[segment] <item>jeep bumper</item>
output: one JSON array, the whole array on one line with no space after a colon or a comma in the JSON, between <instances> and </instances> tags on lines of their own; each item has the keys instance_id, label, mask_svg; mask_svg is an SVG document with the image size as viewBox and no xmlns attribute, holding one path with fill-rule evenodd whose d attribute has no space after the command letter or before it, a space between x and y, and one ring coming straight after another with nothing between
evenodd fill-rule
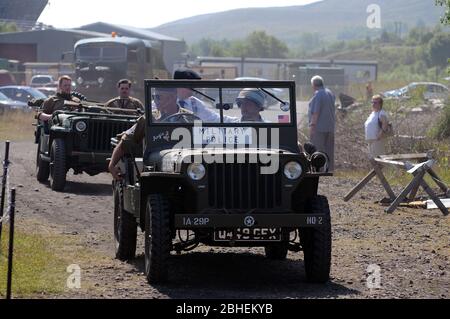
<instances>
[{"instance_id":1,"label":"jeep bumper","mask_svg":"<svg viewBox=\"0 0 450 319\"><path fill-rule=\"evenodd\" d=\"M325 215L319 214L278 214L274 213L274 214L194 214L175 214L174 224L175 228L182 229L215 228L238 228L242 227L253 228L274 228L291 227L295 228L300 227L320 227L325 225Z\"/></svg>"}]
</instances>

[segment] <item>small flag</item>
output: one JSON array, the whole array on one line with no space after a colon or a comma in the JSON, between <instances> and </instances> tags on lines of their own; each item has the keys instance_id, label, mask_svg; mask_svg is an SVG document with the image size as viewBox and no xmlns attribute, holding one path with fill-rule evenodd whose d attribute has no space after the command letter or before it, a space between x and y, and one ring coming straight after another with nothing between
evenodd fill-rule
<instances>
[{"instance_id":1,"label":"small flag","mask_svg":"<svg viewBox=\"0 0 450 319\"><path fill-rule=\"evenodd\" d=\"M290 116L288 115L278 115L278 123L290 123Z\"/></svg>"}]
</instances>

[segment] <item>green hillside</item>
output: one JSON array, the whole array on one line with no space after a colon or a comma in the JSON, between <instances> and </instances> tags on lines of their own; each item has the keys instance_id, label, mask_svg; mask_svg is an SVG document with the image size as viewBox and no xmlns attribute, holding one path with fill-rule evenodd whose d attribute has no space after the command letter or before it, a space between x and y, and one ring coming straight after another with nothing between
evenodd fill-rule
<instances>
[{"instance_id":1,"label":"green hillside","mask_svg":"<svg viewBox=\"0 0 450 319\"><path fill-rule=\"evenodd\" d=\"M157 32L184 39L189 44L196 42L203 38L222 39L234 39L243 38L255 30L263 30L292 46L300 41L300 35L306 33L320 33L326 40L341 39L352 39L378 35L380 30L369 29L366 22L369 15L367 8L370 4L377 3L381 9L381 27L392 32L395 24L400 22L402 32L406 32L411 28L419 25L424 26L434 26L439 22L439 18L443 13L443 8L435 6L435 0L325 0L315 3L302 6L262 8L253 8L239 9L212 14L208 14L191 17L165 24L151 30Z\"/></svg>"}]
</instances>

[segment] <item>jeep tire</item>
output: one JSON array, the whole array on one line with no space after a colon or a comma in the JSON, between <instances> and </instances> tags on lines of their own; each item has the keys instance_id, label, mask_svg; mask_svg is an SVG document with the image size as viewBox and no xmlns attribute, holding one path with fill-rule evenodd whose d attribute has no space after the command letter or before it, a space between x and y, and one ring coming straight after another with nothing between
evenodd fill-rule
<instances>
[{"instance_id":1,"label":"jeep tire","mask_svg":"<svg viewBox=\"0 0 450 319\"><path fill-rule=\"evenodd\" d=\"M161 194L151 194L147 197L145 221L145 274L149 283L154 284L162 283L167 281L168 273L168 260L172 246L172 241L170 227L169 202L166 196Z\"/></svg>"},{"instance_id":2,"label":"jeep tire","mask_svg":"<svg viewBox=\"0 0 450 319\"><path fill-rule=\"evenodd\" d=\"M37 147L36 164L36 177L39 182L42 183L46 182L48 180L50 172L49 163L45 161L42 160L40 154L41 143L40 140Z\"/></svg>"},{"instance_id":3,"label":"jeep tire","mask_svg":"<svg viewBox=\"0 0 450 319\"><path fill-rule=\"evenodd\" d=\"M299 228L300 238L300 242L302 246L304 254L304 261L306 277L309 282L320 283L324 283L328 281L330 272L331 262L331 228L330 211L327 198L319 195L312 198L309 203L308 207L311 214L323 214L324 216L321 227L307 228Z\"/></svg>"},{"instance_id":4,"label":"jeep tire","mask_svg":"<svg viewBox=\"0 0 450 319\"><path fill-rule=\"evenodd\" d=\"M135 217L123 209L123 194L119 185L114 188L114 227L115 249L116 258L122 261L132 260L135 257L137 237L137 223Z\"/></svg>"},{"instance_id":5,"label":"jeep tire","mask_svg":"<svg viewBox=\"0 0 450 319\"><path fill-rule=\"evenodd\" d=\"M65 142L62 138L57 138L53 140L50 153L50 183L51 189L57 191L61 191L64 189L66 182L66 161L65 146Z\"/></svg>"}]
</instances>

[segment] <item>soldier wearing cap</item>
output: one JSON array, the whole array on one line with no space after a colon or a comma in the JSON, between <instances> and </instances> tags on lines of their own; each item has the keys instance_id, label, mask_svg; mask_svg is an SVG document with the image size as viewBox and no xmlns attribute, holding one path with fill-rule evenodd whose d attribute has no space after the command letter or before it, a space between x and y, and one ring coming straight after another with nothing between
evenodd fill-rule
<instances>
[{"instance_id":1,"label":"soldier wearing cap","mask_svg":"<svg viewBox=\"0 0 450 319\"><path fill-rule=\"evenodd\" d=\"M145 116L141 116L135 125L134 125L128 130L121 134L121 140L115 148L112 154L108 169L115 180L120 180L120 169L116 166L120 159L125 153L126 148L127 149L133 148L133 146L141 144L145 136L145 127L146 123ZM152 121L157 122L162 122L169 118L172 115L182 113L192 114L192 112L182 108L177 103L177 92L175 88L157 88L153 96L153 100L156 108L152 112Z\"/></svg>"},{"instance_id":2,"label":"soldier wearing cap","mask_svg":"<svg viewBox=\"0 0 450 319\"><path fill-rule=\"evenodd\" d=\"M137 109L144 110L143 105L139 99L130 96L131 81L127 79L123 79L118 81L117 86L119 96L110 100L105 103L105 107L119 108L124 109Z\"/></svg>"},{"instance_id":3,"label":"soldier wearing cap","mask_svg":"<svg viewBox=\"0 0 450 319\"><path fill-rule=\"evenodd\" d=\"M193 91L188 88L177 88L178 104L183 108L192 112L197 116L203 121L208 122L220 122L220 115L208 108L206 106L202 101L197 98L193 96ZM190 69L183 68L175 70L173 77L176 80L182 80L180 79L189 80L200 80L202 79L200 75L194 71Z\"/></svg>"},{"instance_id":4,"label":"soldier wearing cap","mask_svg":"<svg viewBox=\"0 0 450 319\"><path fill-rule=\"evenodd\" d=\"M38 113L37 118L43 121L47 121L52 117L53 111L65 109L65 101L75 102L76 103L80 103L79 99L71 95L71 90L72 80L69 76L65 75L58 78L58 91L56 95L52 96L45 100L43 104L43 108L42 112Z\"/></svg>"}]
</instances>

